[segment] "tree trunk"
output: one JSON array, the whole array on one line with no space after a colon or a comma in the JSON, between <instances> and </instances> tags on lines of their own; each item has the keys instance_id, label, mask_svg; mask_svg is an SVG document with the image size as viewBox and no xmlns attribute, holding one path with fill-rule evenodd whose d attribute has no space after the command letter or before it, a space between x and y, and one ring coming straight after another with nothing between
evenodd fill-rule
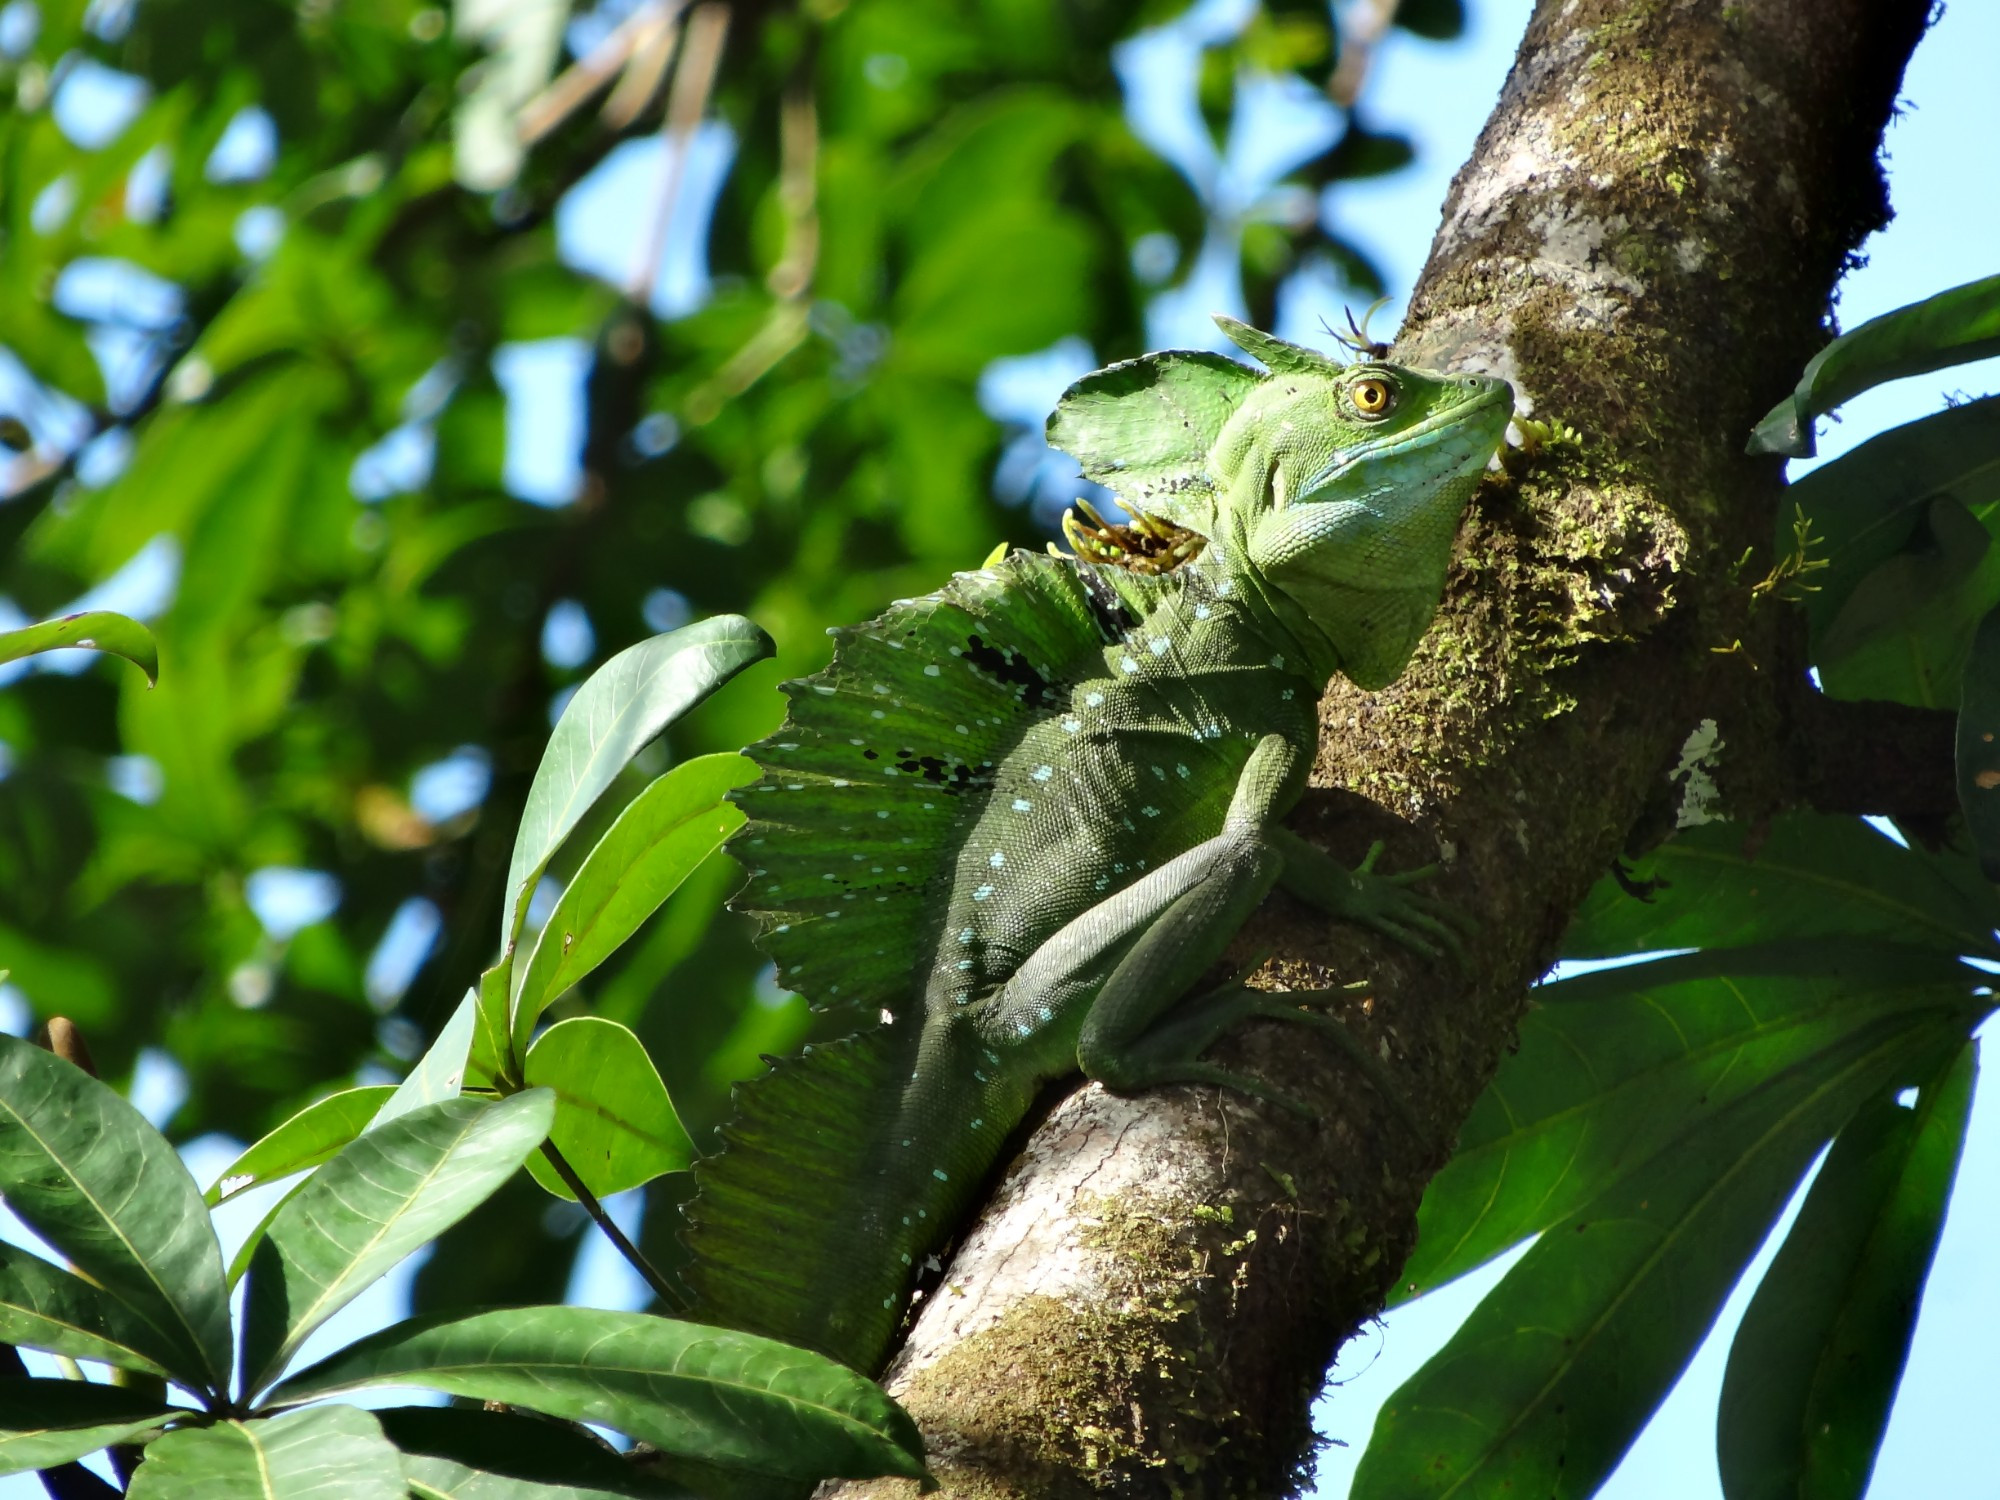
<instances>
[{"instance_id":1,"label":"tree trunk","mask_svg":"<svg viewBox=\"0 0 2000 1500\"><path fill-rule=\"evenodd\" d=\"M1657 843L1703 786L1668 778L1699 725L1713 720L1722 747L1705 767L1732 814L1753 819L1807 795L1787 736L1801 715L1798 641L1784 608L1751 592L1769 567L1780 465L1743 456L1745 437L1820 344L1831 287L1855 245L1887 218L1876 148L1931 0L1542 0L1493 117L1453 187L1396 356L1409 364L1490 370L1512 380L1525 410L1581 428L1581 450L1555 449L1474 502L1440 619L1404 680L1378 695L1337 683L1324 701L1316 785L1293 826L1350 861L1386 837L1386 869L1441 862L1433 888L1478 921L1465 969L1423 960L1274 898L1241 940L1243 954L1280 953L1265 981L1289 989L1370 977L1376 987L1344 1015L1422 1118L1416 1132L1337 1048L1273 1022L1244 1030L1217 1051L1324 1107L1316 1124L1216 1090L1171 1089L1129 1099L1080 1088L1041 1124L933 1290L887 1382L922 1425L950 1496L1279 1495L1310 1464L1310 1407L1336 1347L1376 1313L1412 1245L1420 1196L1510 1041L1527 996L1581 898L1623 852ZM910 1493L905 1481L838 1486L843 1497Z\"/></svg>"}]
</instances>

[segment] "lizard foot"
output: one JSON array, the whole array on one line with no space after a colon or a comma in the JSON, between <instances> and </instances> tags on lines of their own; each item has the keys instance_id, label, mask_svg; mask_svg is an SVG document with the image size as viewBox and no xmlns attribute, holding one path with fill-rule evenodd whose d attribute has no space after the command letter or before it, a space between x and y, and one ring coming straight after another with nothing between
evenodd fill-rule
<instances>
[{"instance_id":1,"label":"lizard foot","mask_svg":"<svg viewBox=\"0 0 2000 1500\"><path fill-rule=\"evenodd\" d=\"M1281 883L1293 894L1328 913L1370 927L1426 958L1436 959L1447 952L1462 965L1465 961L1464 940L1475 927L1471 920L1448 903L1410 889L1439 873L1436 864L1394 874L1378 873L1375 868L1385 846L1377 840L1358 866L1350 870L1303 839L1288 833L1282 842L1286 861Z\"/></svg>"},{"instance_id":2,"label":"lizard foot","mask_svg":"<svg viewBox=\"0 0 2000 1500\"><path fill-rule=\"evenodd\" d=\"M1217 988L1184 1001L1175 1013L1155 1026L1111 1069L1099 1068L1099 1078L1121 1093L1171 1083L1213 1084L1255 1097L1309 1118L1320 1118L1321 1111L1292 1095L1244 1075L1202 1060L1198 1055L1226 1031L1245 1020L1260 1017L1312 1026L1335 1041L1407 1126L1422 1142L1430 1143L1430 1133L1388 1071L1343 1022L1314 1008L1329 1005L1370 987L1365 981L1342 987L1279 992L1250 989L1241 980L1259 965L1253 962L1244 973Z\"/></svg>"}]
</instances>

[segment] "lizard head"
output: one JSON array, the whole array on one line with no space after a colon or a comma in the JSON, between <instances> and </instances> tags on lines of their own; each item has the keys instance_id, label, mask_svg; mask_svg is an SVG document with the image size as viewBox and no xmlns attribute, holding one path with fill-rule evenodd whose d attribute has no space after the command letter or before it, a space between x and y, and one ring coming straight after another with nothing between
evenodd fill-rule
<instances>
[{"instance_id":1,"label":"lizard head","mask_svg":"<svg viewBox=\"0 0 2000 1500\"><path fill-rule=\"evenodd\" d=\"M1376 361L1346 365L1218 316L1224 332L1268 367L1264 375L1217 354L1168 353L1115 365L1072 386L1050 422L1050 442L1078 457L1087 476L1113 489L1123 501L1208 537L1215 564L1230 570L1253 606L1268 610L1329 676L1337 668L1364 687L1380 687L1398 676L1437 608L1460 515L1513 415L1511 387L1492 376L1428 372Z\"/></svg>"}]
</instances>

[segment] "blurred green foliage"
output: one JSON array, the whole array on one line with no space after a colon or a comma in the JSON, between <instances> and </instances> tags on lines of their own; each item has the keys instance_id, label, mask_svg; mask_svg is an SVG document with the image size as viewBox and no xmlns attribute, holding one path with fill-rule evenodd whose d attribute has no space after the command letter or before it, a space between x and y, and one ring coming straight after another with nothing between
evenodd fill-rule
<instances>
[{"instance_id":1,"label":"blurred green foliage","mask_svg":"<svg viewBox=\"0 0 2000 1500\"><path fill-rule=\"evenodd\" d=\"M685 17L681 64L647 74L643 47L617 88L648 106L605 123L597 97L543 112L512 184L492 193L463 187L465 136L498 98L503 128L575 58L519 4L230 0L36 0L0 18L0 340L20 368L0 375L10 454L0 456L0 592L26 620L45 619L109 579L178 580L152 615L161 685L112 664L12 676L0 690L0 962L36 1013L74 1017L113 1078L146 1046L164 1046L189 1076L174 1134L221 1130L249 1140L329 1089L395 1075L491 960L509 846L557 696L622 647L685 616L741 609L772 630L781 655L674 731L672 757L740 746L776 722L775 681L819 664L824 626L860 618L1035 529L990 494L1004 432L977 399L989 364L1076 336L1106 360L1142 350L1147 298L1217 230L1201 192L1128 127L1112 47L1178 9L1159 0L804 0L794 7L742 2ZM806 1033L804 1009L766 985L743 924L718 914L736 873L718 857L556 1016L588 1008L639 1030L698 1142L718 1118L731 1083ZM721 121L735 148L707 233L708 299L670 321L558 258L558 207L621 144L656 132ZM418 1284L425 1303L550 1296L577 1225L510 1189L447 1241ZM507 345L565 337L589 348L574 499L537 505L507 493L506 453L547 414L507 398L494 359ZM1244 83L1287 68L1320 90L1339 52L1324 6L1278 5L1208 51L1198 104L1220 134ZM1365 299L1373 270L1298 213L1262 216L1241 258L1249 314L1268 325L1279 285L1309 257L1332 257ZM252 875L271 867L331 875L338 907L294 931L258 920ZM369 963L397 911L429 901L441 932L412 984L368 983ZM413 776L465 747L492 775L478 805L433 819L411 803ZM1356 131L1291 176L1298 188L1399 166L1408 149ZM550 609L573 602L589 625L581 659L542 650ZM573 14L567 39L587 52L636 6ZM668 756L656 750L605 800L579 852ZM1457 6L1407 6L1427 35L1456 29ZM727 23L712 89L690 58ZM481 1225L492 1212L541 1229L498 1242Z\"/></svg>"}]
</instances>

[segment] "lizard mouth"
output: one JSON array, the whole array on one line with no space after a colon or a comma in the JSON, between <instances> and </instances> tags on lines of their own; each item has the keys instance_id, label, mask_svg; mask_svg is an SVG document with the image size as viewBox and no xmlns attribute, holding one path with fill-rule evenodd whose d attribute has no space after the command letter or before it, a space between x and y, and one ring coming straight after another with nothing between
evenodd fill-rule
<instances>
[{"instance_id":1,"label":"lizard mouth","mask_svg":"<svg viewBox=\"0 0 2000 1500\"><path fill-rule=\"evenodd\" d=\"M1483 464L1500 445L1513 408L1513 391L1505 381L1486 376L1460 377L1468 383L1478 382L1477 393L1459 402L1443 408L1413 426L1389 438L1345 450L1306 483L1293 503L1308 503L1357 466L1402 455L1424 445L1444 429L1461 428L1466 438L1465 462ZM1477 436L1490 427L1490 440L1483 441Z\"/></svg>"}]
</instances>

